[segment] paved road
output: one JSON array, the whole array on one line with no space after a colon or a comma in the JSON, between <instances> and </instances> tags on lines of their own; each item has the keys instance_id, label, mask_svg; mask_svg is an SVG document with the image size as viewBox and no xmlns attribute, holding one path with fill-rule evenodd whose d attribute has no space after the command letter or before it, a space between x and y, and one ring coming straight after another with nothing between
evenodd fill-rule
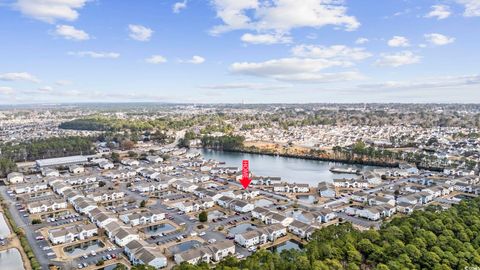
<instances>
[{"instance_id":1,"label":"paved road","mask_svg":"<svg viewBox=\"0 0 480 270\"><path fill-rule=\"evenodd\" d=\"M44 250L40 247L35 238L38 234L30 227L28 218L23 217L15 206L16 201L13 201L11 197L8 195L6 186L0 186L0 191L3 197L7 203L11 214L15 222L19 228L23 228L25 232L27 238L37 259L42 267L42 269L48 269L48 265L53 262L51 261L51 257L49 258ZM55 263L56 265L63 266L63 265L59 263Z\"/></svg>"}]
</instances>

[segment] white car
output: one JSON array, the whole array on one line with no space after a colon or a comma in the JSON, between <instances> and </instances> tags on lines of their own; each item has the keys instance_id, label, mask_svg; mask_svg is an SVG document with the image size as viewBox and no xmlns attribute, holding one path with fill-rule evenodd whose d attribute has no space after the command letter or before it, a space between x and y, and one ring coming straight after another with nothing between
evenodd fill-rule
<instances>
[{"instance_id":1,"label":"white car","mask_svg":"<svg viewBox=\"0 0 480 270\"><path fill-rule=\"evenodd\" d=\"M216 239L211 239L207 241L209 242L207 243L210 243L211 244L216 242Z\"/></svg>"},{"instance_id":2,"label":"white car","mask_svg":"<svg viewBox=\"0 0 480 270\"><path fill-rule=\"evenodd\" d=\"M203 236L207 233L204 232L201 232L197 235L202 236Z\"/></svg>"}]
</instances>

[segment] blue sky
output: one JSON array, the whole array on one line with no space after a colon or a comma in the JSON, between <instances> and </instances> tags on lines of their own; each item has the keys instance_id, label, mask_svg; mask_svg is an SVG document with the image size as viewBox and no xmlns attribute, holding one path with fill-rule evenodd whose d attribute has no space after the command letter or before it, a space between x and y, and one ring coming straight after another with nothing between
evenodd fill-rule
<instances>
[{"instance_id":1,"label":"blue sky","mask_svg":"<svg viewBox=\"0 0 480 270\"><path fill-rule=\"evenodd\" d=\"M131 101L215 103L328 102L480 102L480 53L480 0L210 0L160 0L0 0L0 104L60 102L126 102Z\"/></svg>"}]
</instances>

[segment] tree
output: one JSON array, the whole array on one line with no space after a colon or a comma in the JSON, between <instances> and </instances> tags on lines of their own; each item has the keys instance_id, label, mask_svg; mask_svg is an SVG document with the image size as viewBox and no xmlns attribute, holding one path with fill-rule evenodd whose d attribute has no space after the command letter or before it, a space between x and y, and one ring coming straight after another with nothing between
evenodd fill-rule
<instances>
[{"instance_id":1,"label":"tree","mask_svg":"<svg viewBox=\"0 0 480 270\"><path fill-rule=\"evenodd\" d=\"M111 154L111 158L114 163L119 163L120 161L120 155L116 152L112 152Z\"/></svg>"},{"instance_id":2,"label":"tree","mask_svg":"<svg viewBox=\"0 0 480 270\"><path fill-rule=\"evenodd\" d=\"M131 158L137 158L138 156L138 154L136 152L132 151L128 151L128 156Z\"/></svg>"},{"instance_id":3,"label":"tree","mask_svg":"<svg viewBox=\"0 0 480 270\"><path fill-rule=\"evenodd\" d=\"M99 183L99 187L102 187L106 185L107 184L103 181L99 181L98 185Z\"/></svg>"},{"instance_id":4,"label":"tree","mask_svg":"<svg viewBox=\"0 0 480 270\"><path fill-rule=\"evenodd\" d=\"M140 204L140 207L144 208L146 205L146 200L142 200Z\"/></svg>"},{"instance_id":5,"label":"tree","mask_svg":"<svg viewBox=\"0 0 480 270\"><path fill-rule=\"evenodd\" d=\"M121 143L121 148L124 150L128 150L133 149L134 145L135 145L133 141L129 140L123 140Z\"/></svg>"},{"instance_id":6,"label":"tree","mask_svg":"<svg viewBox=\"0 0 480 270\"><path fill-rule=\"evenodd\" d=\"M34 219L30 222L33 224L31 225L40 224L43 222L39 219Z\"/></svg>"},{"instance_id":7,"label":"tree","mask_svg":"<svg viewBox=\"0 0 480 270\"><path fill-rule=\"evenodd\" d=\"M206 222L208 219L208 213L205 211L203 211L199 213L199 217L198 217L200 222Z\"/></svg>"}]
</instances>

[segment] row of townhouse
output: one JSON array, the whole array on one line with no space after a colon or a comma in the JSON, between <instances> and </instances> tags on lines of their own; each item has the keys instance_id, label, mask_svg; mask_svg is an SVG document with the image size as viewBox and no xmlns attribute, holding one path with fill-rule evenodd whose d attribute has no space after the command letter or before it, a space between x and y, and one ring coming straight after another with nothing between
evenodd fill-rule
<instances>
[{"instance_id":1,"label":"row of townhouse","mask_svg":"<svg viewBox=\"0 0 480 270\"><path fill-rule=\"evenodd\" d=\"M314 224L310 224L296 220L295 220L288 225L288 231L293 234L303 239L310 239L310 238L313 233L318 227Z\"/></svg>"},{"instance_id":2,"label":"row of townhouse","mask_svg":"<svg viewBox=\"0 0 480 270\"><path fill-rule=\"evenodd\" d=\"M178 253L174 255L174 261L178 264L185 262L192 264L197 264L201 262L211 263L212 262L218 262L228 256L235 254L235 244L231 241L226 240L224 241L220 241L193 249L189 249L185 251Z\"/></svg>"},{"instance_id":3,"label":"row of townhouse","mask_svg":"<svg viewBox=\"0 0 480 270\"><path fill-rule=\"evenodd\" d=\"M152 210L142 211L138 213L130 213L122 215L119 216L120 220L122 220L125 224L129 224L133 226L143 225L156 223L160 221L165 219L165 213L162 212L156 209Z\"/></svg>"},{"instance_id":4,"label":"row of townhouse","mask_svg":"<svg viewBox=\"0 0 480 270\"><path fill-rule=\"evenodd\" d=\"M260 220L266 224L281 224L284 226L288 226L292 221L293 223L293 218L274 212L262 207L255 207L252 211L252 217L253 217Z\"/></svg>"},{"instance_id":5,"label":"row of townhouse","mask_svg":"<svg viewBox=\"0 0 480 270\"><path fill-rule=\"evenodd\" d=\"M245 201L226 196L222 196L217 200L217 204L222 207L225 208L230 209L236 212L242 213L246 213L251 211L256 207L252 204Z\"/></svg>"},{"instance_id":6,"label":"row of townhouse","mask_svg":"<svg viewBox=\"0 0 480 270\"><path fill-rule=\"evenodd\" d=\"M86 197L91 199L95 202L102 202L118 200L125 197L125 193L123 192L124 191L103 189L103 190L96 191L93 193L88 193Z\"/></svg>"},{"instance_id":7,"label":"row of townhouse","mask_svg":"<svg viewBox=\"0 0 480 270\"><path fill-rule=\"evenodd\" d=\"M343 178L345 179L335 179L333 180L333 184L335 187L344 188L361 188L361 189L370 187L368 181L361 179L355 178L357 179L349 179Z\"/></svg>"},{"instance_id":8,"label":"row of townhouse","mask_svg":"<svg viewBox=\"0 0 480 270\"><path fill-rule=\"evenodd\" d=\"M287 235L287 228L279 223L275 223L277 224L273 224L260 228L252 229L240 234L235 235L235 242L244 247L247 248L264 244L269 241L273 242L277 239Z\"/></svg>"},{"instance_id":9,"label":"row of townhouse","mask_svg":"<svg viewBox=\"0 0 480 270\"><path fill-rule=\"evenodd\" d=\"M159 191L163 190L168 189L170 183L162 181L160 182L144 182L136 183L130 188L134 191L137 191L141 193L146 193L150 192Z\"/></svg>"},{"instance_id":10,"label":"row of townhouse","mask_svg":"<svg viewBox=\"0 0 480 270\"><path fill-rule=\"evenodd\" d=\"M174 182L173 182L172 186L176 188L178 190L183 192L192 193L199 187L193 183L186 180L178 180Z\"/></svg>"},{"instance_id":11,"label":"row of townhouse","mask_svg":"<svg viewBox=\"0 0 480 270\"><path fill-rule=\"evenodd\" d=\"M127 179L135 177L137 175L136 171L129 170L125 168L123 168L109 172L104 176L110 179Z\"/></svg>"},{"instance_id":12,"label":"row of townhouse","mask_svg":"<svg viewBox=\"0 0 480 270\"><path fill-rule=\"evenodd\" d=\"M186 213L199 211L203 209L208 209L214 206L214 202L213 199L207 197L207 198L200 199L195 201L188 201L190 200L179 202L174 205L177 209Z\"/></svg>"},{"instance_id":13,"label":"row of townhouse","mask_svg":"<svg viewBox=\"0 0 480 270\"><path fill-rule=\"evenodd\" d=\"M29 213L33 214L38 213L53 211L67 208L67 203L65 200L61 199L52 199L54 200L42 201L32 202L27 204L27 208L29 212Z\"/></svg>"},{"instance_id":14,"label":"row of townhouse","mask_svg":"<svg viewBox=\"0 0 480 270\"><path fill-rule=\"evenodd\" d=\"M98 235L98 229L94 224L90 223L88 224L83 224L70 226L56 229L52 229L48 231L48 236L51 243L55 245L59 244L70 243L77 240L84 240L92 237Z\"/></svg>"},{"instance_id":15,"label":"row of townhouse","mask_svg":"<svg viewBox=\"0 0 480 270\"><path fill-rule=\"evenodd\" d=\"M352 206L348 207L345 209L345 213L352 216L356 216L370 220L375 221L379 220L382 218L390 217L394 214L395 214L397 210L396 207L388 204L382 204L384 205L379 205L364 207L356 207Z\"/></svg>"},{"instance_id":16,"label":"row of townhouse","mask_svg":"<svg viewBox=\"0 0 480 270\"><path fill-rule=\"evenodd\" d=\"M239 173L240 171L238 167L215 167L210 170L210 174L216 175L220 174L224 174L233 175Z\"/></svg>"},{"instance_id":17,"label":"row of townhouse","mask_svg":"<svg viewBox=\"0 0 480 270\"><path fill-rule=\"evenodd\" d=\"M125 226L120 223L117 218L108 215L104 213L99 213L93 218L96 222L98 226L104 229L106 234L111 241L122 247L124 247L132 241L141 239L137 232L133 228L129 226Z\"/></svg>"},{"instance_id":18,"label":"row of townhouse","mask_svg":"<svg viewBox=\"0 0 480 270\"><path fill-rule=\"evenodd\" d=\"M310 188L308 184L299 184L295 183L291 184L287 183L283 183L279 184L274 184L273 186L273 190L274 192L285 193L308 193L310 190Z\"/></svg>"},{"instance_id":19,"label":"row of townhouse","mask_svg":"<svg viewBox=\"0 0 480 270\"><path fill-rule=\"evenodd\" d=\"M48 189L48 184L45 182L31 182L29 183L24 183L15 185L13 189L16 194L20 194L31 193L40 191Z\"/></svg>"},{"instance_id":20,"label":"row of townhouse","mask_svg":"<svg viewBox=\"0 0 480 270\"><path fill-rule=\"evenodd\" d=\"M92 199L84 197L80 197L76 196L77 198L73 200L72 199L72 204L75 210L78 212L83 214L87 214L94 209L97 208L97 205Z\"/></svg>"},{"instance_id":21,"label":"row of townhouse","mask_svg":"<svg viewBox=\"0 0 480 270\"><path fill-rule=\"evenodd\" d=\"M93 183L97 182L97 177L93 175L83 175L81 176L67 177L62 181L65 183L73 186L78 185L84 185Z\"/></svg>"},{"instance_id":22,"label":"row of townhouse","mask_svg":"<svg viewBox=\"0 0 480 270\"><path fill-rule=\"evenodd\" d=\"M261 176L253 176L252 179L251 184L254 185L266 185L268 186L281 184L281 177L277 177Z\"/></svg>"},{"instance_id":23,"label":"row of townhouse","mask_svg":"<svg viewBox=\"0 0 480 270\"><path fill-rule=\"evenodd\" d=\"M144 241L139 239L140 240L133 240L126 244L124 250L125 254L133 265L145 265L150 266L156 269L163 268L167 266L167 258L164 256L159 248Z\"/></svg>"}]
</instances>

